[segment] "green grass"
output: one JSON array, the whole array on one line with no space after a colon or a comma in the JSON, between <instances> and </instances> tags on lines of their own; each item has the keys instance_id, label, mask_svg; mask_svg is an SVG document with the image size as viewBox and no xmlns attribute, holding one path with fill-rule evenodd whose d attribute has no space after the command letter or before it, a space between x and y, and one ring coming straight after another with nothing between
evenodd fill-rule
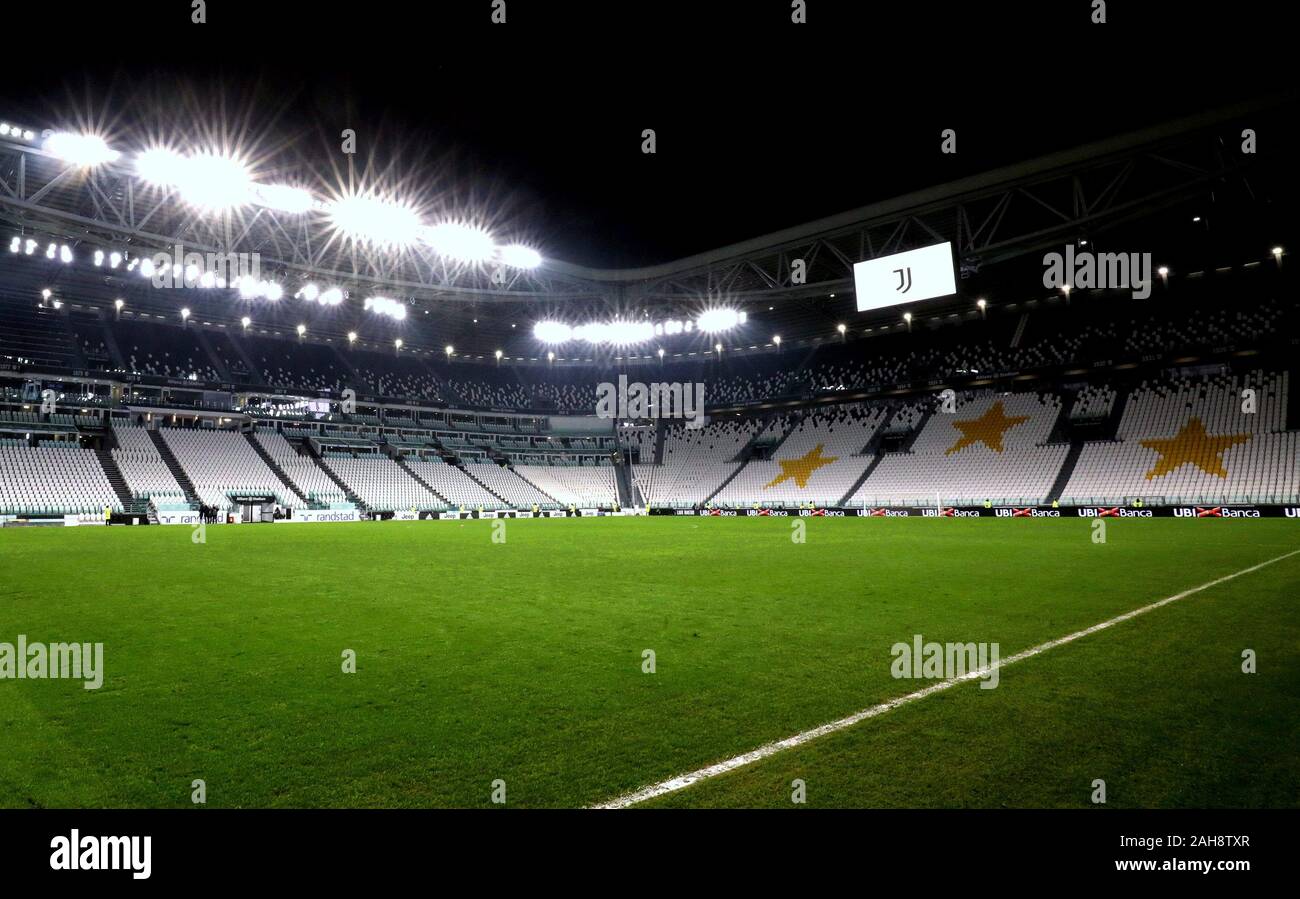
<instances>
[{"instance_id":1,"label":"green grass","mask_svg":"<svg viewBox=\"0 0 1300 899\"><path fill-rule=\"evenodd\" d=\"M189 528L0 530L0 640L103 642L107 677L98 692L69 681L0 680L0 807L189 806L192 780L206 780L209 806L488 806L492 780L504 779L509 806L585 806L782 738L925 685L890 677L890 646L921 632L926 640L1000 643L1002 657L1300 547L1300 523L1289 521L1112 521L1106 545L1093 544L1088 520L808 520L806 544L792 544L788 519L648 519L510 521L505 545L491 542L492 521L208 527L206 545L191 544ZM649 805L790 807L790 780L806 780L809 806L1089 806L1090 781L1104 778L1110 806L1300 806L1300 555L1004 670L995 691L965 684ZM1240 653L1256 649L1260 673L1242 675ZM358 653L357 674L340 671L344 649ZM641 673L644 649L656 651L657 673Z\"/></svg>"}]
</instances>

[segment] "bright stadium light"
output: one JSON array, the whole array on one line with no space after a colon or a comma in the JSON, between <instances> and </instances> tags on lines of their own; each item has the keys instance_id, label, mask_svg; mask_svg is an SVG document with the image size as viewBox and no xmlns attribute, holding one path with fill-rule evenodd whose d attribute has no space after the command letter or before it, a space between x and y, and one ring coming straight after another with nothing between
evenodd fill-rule
<instances>
[{"instance_id":1,"label":"bright stadium light","mask_svg":"<svg viewBox=\"0 0 1300 899\"><path fill-rule=\"evenodd\" d=\"M348 331L347 338L350 344L356 342L358 334L354 331Z\"/></svg>"},{"instance_id":2,"label":"bright stadium light","mask_svg":"<svg viewBox=\"0 0 1300 899\"><path fill-rule=\"evenodd\" d=\"M565 324L553 321L542 321L536 323L533 330L534 335L539 341L549 344L559 344L569 341L573 336L573 329Z\"/></svg>"},{"instance_id":3,"label":"bright stadium light","mask_svg":"<svg viewBox=\"0 0 1300 899\"><path fill-rule=\"evenodd\" d=\"M495 357L498 362L500 361L503 355L503 351L498 348L495 352Z\"/></svg>"},{"instance_id":4,"label":"bright stadium light","mask_svg":"<svg viewBox=\"0 0 1300 899\"><path fill-rule=\"evenodd\" d=\"M388 316L396 320L404 320L407 314L406 306L399 301L384 297L377 296L366 298L363 303L365 310Z\"/></svg>"},{"instance_id":5,"label":"bright stadium light","mask_svg":"<svg viewBox=\"0 0 1300 899\"><path fill-rule=\"evenodd\" d=\"M55 132L45 140L44 147L47 151L69 163L84 167L91 167L115 161L121 156L120 152L112 149L103 138L92 134L79 134L68 132Z\"/></svg>"},{"instance_id":6,"label":"bright stadium light","mask_svg":"<svg viewBox=\"0 0 1300 899\"><path fill-rule=\"evenodd\" d=\"M846 332L847 328L845 324L841 323L837 325L837 331L843 336Z\"/></svg>"},{"instance_id":7,"label":"bright stadium light","mask_svg":"<svg viewBox=\"0 0 1300 899\"><path fill-rule=\"evenodd\" d=\"M308 283L295 294L295 298L304 299L311 302L316 301L320 292L316 285Z\"/></svg>"},{"instance_id":8,"label":"bright stadium light","mask_svg":"<svg viewBox=\"0 0 1300 899\"><path fill-rule=\"evenodd\" d=\"M73 255L71 249L66 245L61 245L59 252L59 257L61 262L68 264L73 261Z\"/></svg>"},{"instance_id":9,"label":"bright stadium light","mask_svg":"<svg viewBox=\"0 0 1300 899\"><path fill-rule=\"evenodd\" d=\"M499 252L500 259L503 263L512 267L524 269L532 269L541 265L542 257L537 251L527 246L515 244L502 247Z\"/></svg>"},{"instance_id":10,"label":"bright stadium light","mask_svg":"<svg viewBox=\"0 0 1300 899\"><path fill-rule=\"evenodd\" d=\"M264 207L290 214L302 214L311 210L315 204L315 200L307 190L286 185L258 184L252 187L252 195L255 203Z\"/></svg>"},{"instance_id":11,"label":"bright stadium light","mask_svg":"<svg viewBox=\"0 0 1300 899\"><path fill-rule=\"evenodd\" d=\"M117 310L120 310L124 305L124 300L119 298L114 301L114 305Z\"/></svg>"},{"instance_id":12,"label":"bright stadium light","mask_svg":"<svg viewBox=\"0 0 1300 899\"><path fill-rule=\"evenodd\" d=\"M180 314L183 321L187 321L190 316L191 312L189 308L185 307L180 310Z\"/></svg>"},{"instance_id":13,"label":"bright stadium light","mask_svg":"<svg viewBox=\"0 0 1300 899\"><path fill-rule=\"evenodd\" d=\"M336 231L354 241L384 247L404 247L415 243L419 237L422 223L415 209L407 205L364 194L352 194L327 203L325 208Z\"/></svg>"},{"instance_id":14,"label":"bright stadium light","mask_svg":"<svg viewBox=\"0 0 1300 899\"><path fill-rule=\"evenodd\" d=\"M402 338L395 338L394 344L396 350L400 350L402 347L404 342Z\"/></svg>"},{"instance_id":15,"label":"bright stadium light","mask_svg":"<svg viewBox=\"0 0 1300 899\"><path fill-rule=\"evenodd\" d=\"M648 322L638 322L622 320L617 320L607 323L590 323L573 329L573 337L594 344L608 344L618 346L623 346L646 342L655 339L654 326Z\"/></svg>"},{"instance_id":16,"label":"bright stadium light","mask_svg":"<svg viewBox=\"0 0 1300 899\"><path fill-rule=\"evenodd\" d=\"M122 260L122 255L118 252L112 252L109 257L110 268L114 269L118 268Z\"/></svg>"},{"instance_id":17,"label":"bright stadium light","mask_svg":"<svg viewBox=\"0 0 1300 899\"><path fill-rule=\"evenodd\" d=\"M299 338L303 337L306 331L306 326L301 323L297 325L296 330Z\"/></svg>"},{"instance_id":18,"label":"bright stadium light","mask_svg":"<svg viewBox=\"0 0 1300 899\"><path fill-rule=\"evenodd\" d=\"M206 152L185 156L165 148L154 148L141 153L136 159L136 171L139 176L150 183L175 189L187 203L206 210L221 210L249 204L253 198L253 183L248 169L240 159L216 153Z\"/></svg>"},{"instance_id":19,"label":"bright stadium light","mask_svg":"<svg viewBox=\"0 0 1300 899\"><path fill-rule=\"evenodd\" d=\"M696 325L699 330L708 333L715 333L725 331L744 323L747 319L747 314L736 310L723 308L714 308L703 313L696 319Z\"/></svg>"},{"instance_id":20,"label":"bright stadium light","mask_svg":"<svg viewBox=\"0 0 1300 899\"><path fill-rule=\"evenodd\" d=\"M104 252L101 250L96 250L93 255L93 264L97 267L101 267L103 263L105 256Z\"/></svg>"},{"instance_id":21,"label":"bright stadium light","mask_svg":"<svg viewBox=\"0 0 1300 899\"><path fill-rule=\"evenodd\" d=\"M9 246L9 251L12 253L18 253L21 247L21 237L16 236L13 237Z\"/></svg>"},{"instance_id":22,"label":"bright stadium light","mask_svg":"<svg viewBox=\"0 0 1300 899\"><path fill-rule=\"evenodd\" d=\"M243 329L247 330L251 323L251 319L247 316L241 317L241 324Z\"/></svg>"},{"instance_id":23,"label":"bright stadium light","mask_svg":"<svg viewBox=\"0 0 1300 899\"><path fill-rule=\"evenodd\" d=\"M283 297L283 288L278 283L272 282L264 282L264 286L263 290L265 298L270 301L277 301Z\"/></svg>"},{"instance_id":24,"label":"bright stadium light","mask_svg":"<svg viewBox=\"0 0 1300 899\"><path fill-rule=\"evenodd\" d=\"M343 302L344 296L344 292L339 287L332 287L322 292L317 300L321 305L334 306L338 305Z\"/></svg>"},{"instance_id":25,"label":"bright stadium light","mask_svg":"<svg viewBox=\"0 0 1300 899\"><path fill-rule=\"evenodd\" d=\"M482 229L468 224L453 222L446 222L423 229L422 235L425 241L440 255L463 262L482 262L491 259L496 251L494 242L489 234Z\"/></svg>"},{"instance_id":26,"label":"bright stadium light","mask_svg":"<svg viewBox=\"0 0 1300 899\"><path fill-rule=\"evenodd\" d=\"M449 344L445 348L445 353L449 360L455 351L453 346Z\"/></svg>"},{"instance_id":27,"label":"bright stadium light","mask_svg":"<svg viewBox=\"0 0 1300 899\"><path fill-rule=\"evenodd\" d=\"M773 337L773 342L775 346L779 348L781 344L782 340L781 336L778 334Z\"/></svg>"}]
</instances>

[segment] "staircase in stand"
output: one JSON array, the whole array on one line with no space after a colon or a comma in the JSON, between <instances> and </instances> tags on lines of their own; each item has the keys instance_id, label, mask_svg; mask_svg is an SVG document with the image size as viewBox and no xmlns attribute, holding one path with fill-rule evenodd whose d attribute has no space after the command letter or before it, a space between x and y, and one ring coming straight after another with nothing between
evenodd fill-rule
<instances>
[{"instance_id":1,"label":"staircase in stand","mask_svg":"<svg viewBox=\"0 0 1300 899\"><path fill-rule=\"evenodd\" d=\"M426 481L409 467L401 456L395 455L392 458L409 476L444 503L450 509L454 509L458 506L452 502L436 490Z\"/></svg>"},{"instance_id":2,"label":"staircase in stand","mask_svg":"<svg viewBox=\"0 0 1300 899\"><path fill-rule=\"evenodd\" d=\"M270 455L251 432L245 432L244 435L249 444L265 463L294 495L298 497L303 503L308 503L308 498L292 481L287 474Z\"/></svg>"},{"instance_id":3,"label":"staircase in stand","mask_svg":"<svg viewBox=\"0 0 1300 899\"><path fill-rule=\"evenodd\" d=\"M841 499L839 503L840 507L847 507L851 499L864 483L878 465L883 457L883 454L877 452L873 456L871 460L864 470L861 476L858 478Z\"/></svg>"},{"instance_id":4,"label":"staircase in stand","mask_svg":"<svg viewBox=\"0 0 1300 899\"><path fill-rule=\"evenodd\" d=\"M314 450L309 441L304 441L299 448L301 453L312 460L323 473L343 492L347 500L355 505L360 509L369 512L371 508L354 493L346 483L342 481Z\"/></svg>"},{"instance_id":5,"label":"staircase in stand","mask_svg":"<svg viewBox=\"0 0 1300 899\"><path fill-rule=\"evenodd\" d=\"M1049 504L1058 500L1066 487L1075 468L1084 446L1084 441L1075 441L1071 444L1061 469L1046 498Z\"/></svg>"},{"instance_id":6,"label":"staircase in stand","mask_svg":"<svg viewBox=\"0 0 1300 899\"><path fill-rule=\"evenodd\" d=\"M200 500L195 487L161 435L157 430L150 429L146 431L175 480L182 490L187 501L195 505L199 504Z\"/></svg>"},{"instance_id":7,"label":"staircase in stand","mask_svg":"<svg viewBox=\"0 0 1300 899\"><path fill-rule=\"evenodd\" d=\"M497 494L470 472L468 468L464 466L460 466L462 471L472 480L490 494L495 497L508 507L513 507L513 504Z\"/></svg>"},{"instance_id":8,"label":"staircase in stand","mask_svg":"<svg viewBox=\"0 0 1300 899\"><path fill-rule=\"evenodd\" d=\"M144 512L147 508L147 501L137 499L132 495L123 475L108 449L102 447L93 450L101 465L108 480L120 502L124 512Z\"/></svg>"}]
</instances>

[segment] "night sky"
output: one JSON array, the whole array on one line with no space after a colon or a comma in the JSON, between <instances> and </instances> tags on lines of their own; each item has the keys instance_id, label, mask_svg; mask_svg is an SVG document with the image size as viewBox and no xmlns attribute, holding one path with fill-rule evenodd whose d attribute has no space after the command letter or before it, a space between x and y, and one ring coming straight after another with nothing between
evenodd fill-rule
<instances>
[{"instance_id":1,"label":"night sky","mask_svg":"<svg viewBox=\"0 0 1300 899\"><path fill-rule=\"evenodd\" d=\"M297 5L274 12L242 0L211 0L206 26L188 24L188 4L159 1L122 8L59 6L59 27L49 29L53 8L16 10L33 21L16 50L28 63L11 67L0 91L0 115L41 128L96 122L129 149L148 136L189 135L200 123L225 122L257 147L259 167L282 177L335 178L342 162L337 135L345 127L358 131L359 160L435 212L450 209L488 216L494 234L533 243L547 256L598 267L626 267L667 261L950 180L1246 98L1296 89L1279 32L1262 7L1235 3L1229 20L1218 4L1111 2L1106 25L1091 25L1087 0L1030 4L966 4L957 19L947 4L910 4L890 13L877 4L809 0L808 25L791 25L788 2L609 4L507 0L507 25L490 24L491 0L409 5L382 0L331 11ZM958 154L939 153L942 129L957 129ZM657 154L640 152L643 128L656 130Z\"/></svg>"}]
</instances>

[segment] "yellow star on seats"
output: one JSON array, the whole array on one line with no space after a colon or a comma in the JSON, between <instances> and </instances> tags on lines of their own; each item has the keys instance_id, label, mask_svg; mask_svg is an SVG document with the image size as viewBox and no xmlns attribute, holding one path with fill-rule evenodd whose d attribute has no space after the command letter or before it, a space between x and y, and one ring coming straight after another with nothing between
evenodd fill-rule
<instances>
[{"instance_id":1,"label":"yellow star on seats","mask_svg":"<svg viewBox=\"0 0 1300 899\"><path fill-rule=\"evenodd\" d=\"M1222 453L1233 446L1250 440L1252 435L1247 433L1214 437L1207 434L1200 417L1191 417L1178 434L1171 438L1142 440L1140 445L1159 453L1160 457L1155 466L1144 477L1149 480L1168 474L1186 464L1193 464L1208 474L1226 478L1227 472L1222 463Z\"/></svg>"},{"instance_id":2,"label":"yellow star on seats","mask_svg":"<svg viewBox=\"0 0 1300 899\"><path fill-rule=\"evenodd\" d=\"M1029 416L1017 416L1009 417L1005 415L1003 403L999 399L979 418L963 421L954 421L953 425L961 431L963 435L955 444L946 451L945 455L957 452L977 442L982 442L989 448L999 453L1003 452L1003 437L1006 431L1029 420Z\"/></svg>"},{"instance_id":3,"label":"yellow star on seats","mask_svg":"<svg viewBox=\"0 0 1300 899\"><path fill-rule=\"evenodd\" d=\"M812 473L816 470L837 461L838 457L822 457L823 444L819 444L802 457L788 460L778 460L783 472L764 487L764 489L770 488L787 480L793 478L800 489L805 488Z\"/></svg>"}]
</instances>

